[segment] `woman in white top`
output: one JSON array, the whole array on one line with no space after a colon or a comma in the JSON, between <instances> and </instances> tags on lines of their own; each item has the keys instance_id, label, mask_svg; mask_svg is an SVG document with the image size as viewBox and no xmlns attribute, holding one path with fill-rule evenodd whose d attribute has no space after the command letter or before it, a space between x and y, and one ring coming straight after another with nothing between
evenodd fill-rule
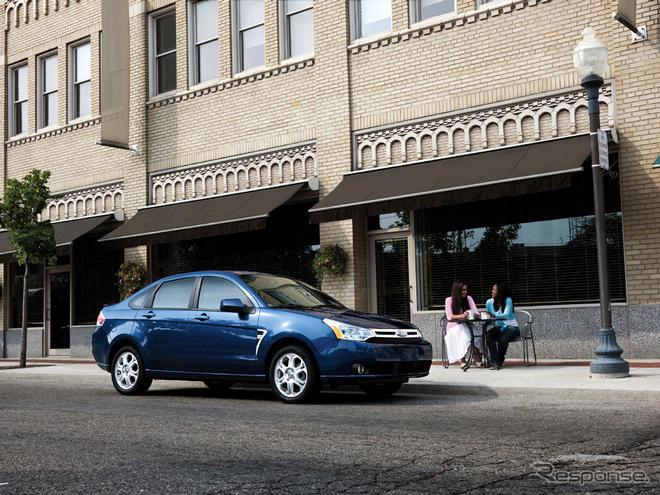
<instances>
[{"instance_id":1,"label":"woman in white top","mask_svg":"<svg viewBox=\"0 0 660 495\"><path fill-rule=\"evenodd\" d=\"M446 298L445 304L445 308L447 320L447 331L445 337L445 341L449 364L460 360L465 365L465 356L471 343L471 333L468 324L456 322L451 320L468 318L470 309L475 317L479 317L479 312L472 298L468 294L468 290L467 285L459 281L453 283L450 297ZM482 361L480 352L484 352L483 342L480 336L475 336L475 366L482 366Z\"/></svg>"}]
</instances>

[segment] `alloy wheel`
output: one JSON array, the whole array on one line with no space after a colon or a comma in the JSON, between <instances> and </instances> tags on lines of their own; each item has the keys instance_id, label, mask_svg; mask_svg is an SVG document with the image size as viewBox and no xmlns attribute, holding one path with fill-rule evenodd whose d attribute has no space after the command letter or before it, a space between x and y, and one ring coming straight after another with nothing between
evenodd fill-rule
<instances>
[{"instance_id":1,"label":"alloy wheel","mask_svg":"<svg viewBox=\"0 0 660 495\"><path fill-rule=\"evenodd\" d=\"M115 363L114 374L116 384L123 390L128 391L135 387L140 375L140 366L137 358L131 351L125 351L117 359Z\"/></svg>"},{"instance_id":2,"label":"alloy wheel","mask_svg":"<svg viewBox=\"0 0 660 495\"><path fill-rule=\"evenodd\" d=\"M276 363L274 381L276 386L281 394L288 398L294 398L300 395L305 389L307 385L309 376L307 366L303 358L292 351L281 356Z\"/></svg>"}]
</instances>

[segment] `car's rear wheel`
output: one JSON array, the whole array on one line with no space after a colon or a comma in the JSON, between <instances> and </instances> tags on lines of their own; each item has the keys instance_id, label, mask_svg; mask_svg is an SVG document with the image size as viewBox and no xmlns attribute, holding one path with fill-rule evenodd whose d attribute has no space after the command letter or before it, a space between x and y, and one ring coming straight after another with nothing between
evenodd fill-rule
<instances>
[{"instance_id":1,"label":"car's rear wheel","mask_svg":"<svg viewBox=\"0 0 660 495\"><path fill-rule=\"evenodd\" d=\"M319 389L319 380L316 364L312 356L303 348L299 346L287 346L278 351L270 362L269 377L271 387L274 393L285 403L298 403L307 400L316 394Z\"/></svg>"},{"instance_id":2,"label":"car's rear wheel","mask_svg":"<svg viewBox=\"0 0 660 495\"><path fill-rule=\"evenodd\" d=\"M225 391L232 387L234 383L230 382L216 381L205 380L204 383L209 389L215 392L220 392Z\"/></svg>"},{"instance_id":3,"label":"car's rear wheel","mask_svg":"<svg viewBox=\"0 0 660 495\"><path fill-rule=\"evenodd\" d=\"M111 373L113 385L118 392L125 395L137 395L146 392L152 383L152 379L146 376L142 359L137 349L131 346L127 346L120 349L115 355L113 360Z\"/></svg>"},{"instance_id":4,"label":"car's rear wheel","mask_svg":"<svg viewBox=\"0 0 660 495\"><path fill-rule=\"evenodd\" d=\"M400 389L404 382L376 382L374 383L364 383L359 385L362 391L373 397L389 397Z\"/></svg>"}]
</instances>

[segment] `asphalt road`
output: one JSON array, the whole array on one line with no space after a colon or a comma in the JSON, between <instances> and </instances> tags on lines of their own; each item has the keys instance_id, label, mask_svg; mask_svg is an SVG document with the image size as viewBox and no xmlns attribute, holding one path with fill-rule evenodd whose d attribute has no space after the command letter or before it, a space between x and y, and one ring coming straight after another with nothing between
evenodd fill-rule
<instances>
[{"instance_id":1,"label":"asphalt road","mask_svg":"<svg viewBox=\"0 0 660 495\"><path fill-rule=\"evenodd\" d=\"M290 493L520 493L541 492L658 493L660 485L660 414L651 404L561 400L554 398L417 395L402 393L387 400L374 401L358 392L325 392L313 405L282 405L267 390L237 389L219 395L194 382L155 382L146 397L123 397L113 390L109 376L100 378L46 377L0 378L0 495L31 493L139 494Z\"/></svg>"}]
</instances>

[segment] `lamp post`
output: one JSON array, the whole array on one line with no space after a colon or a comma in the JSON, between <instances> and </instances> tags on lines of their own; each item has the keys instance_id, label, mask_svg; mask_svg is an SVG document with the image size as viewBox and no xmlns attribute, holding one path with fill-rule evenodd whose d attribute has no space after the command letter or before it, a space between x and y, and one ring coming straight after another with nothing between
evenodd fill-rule
<instances>
[{"instance_id":1,"label":"lamp post","mask_svg":"<svg viewBox=\"0 0 660 495\"><path fill-rule=\"evenodd\" d=\"M601 325L598 346L595 350L596 358L590 364L590 370L593 377L600 378L621 378L629 375L629 364L619 356L624 352L617 344L615 334L612 327L611 308L607 267L605 209L605 202L603 182L603 174L600 167L597 133L600 127L600 121L598 95L607 67L607 48L596 38L594 29L588 26L582 32L583 38L573 52L574 65L581 82L587 93L590 131L592 174L597 245L597 254L600 296Z\"/></svg>"}]
</instances>

